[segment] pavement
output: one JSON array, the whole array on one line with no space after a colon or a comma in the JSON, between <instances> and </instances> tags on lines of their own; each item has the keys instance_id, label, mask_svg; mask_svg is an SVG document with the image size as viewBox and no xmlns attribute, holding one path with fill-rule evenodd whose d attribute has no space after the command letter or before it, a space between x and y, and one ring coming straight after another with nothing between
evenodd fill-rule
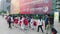
<instances>
[{"instance_id":1,"label":"pavement","mask_svg":"<svg viewBox=\"0 0 60 34\"><path fill-rule=\"evenodd\" d=\"M44 26L43 27L44 33L41 32L41 29L38 33L37 31L37 27L35 30L28 29L30 30L21 30L18 28L12 27L14 28L10 29L8 28L8 24L5 19L1 16L0 17L0 34L45 34L46 33L46 29L45 31ZM54 26L58 32L57 34L60 34L60 23L55 23Z\"/></svg>"},{"instance_id":2,"label":"pavement","mask_svg":"<svg viewBox=\"0 0 60 34\"><path fill-rule=\"evenodd\" d=\"M54 27L57 31L58 33L56 34L60 34L60 22L58 23L56 23L58 22L54 23Z\"/></svg>"}]
</instances>

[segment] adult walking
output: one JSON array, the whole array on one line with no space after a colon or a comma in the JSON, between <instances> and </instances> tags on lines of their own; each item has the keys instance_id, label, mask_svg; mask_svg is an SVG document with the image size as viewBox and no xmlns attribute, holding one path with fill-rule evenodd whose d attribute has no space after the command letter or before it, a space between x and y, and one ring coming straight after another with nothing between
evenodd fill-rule
<instances>
[{"instance_id":1,"label":"adult walking","mask_svg":"<svg viewBox=\"0 0 60 34\"><path fill-rule=\"evenodd\" d=\"M43 31L42 27L43 25L43 21L41 16L40 19L38 21L38 27L37 31L39 32L39 28L41 28L42 33Z\"/></svg>"},{"instance_id":2,"label":"adult walking","mask_svg":"<svg viewBox=\"0 0 60 34\"><path fill-rule=\"evenodd\" d=\"M45 15L45 29L46 31L46 27L48 23L48 15Z\"/></svg>"},{"instance_id":3,"label":"adult walking","mask_svg":"<svg viewBox=\"0 0 60 34\"><path fill-rule=\"evenodd\" d=\"M48 23L46 27L46 34L52 34L51 28L50 19L48 19Z\"/></svg>"}]
</instances>

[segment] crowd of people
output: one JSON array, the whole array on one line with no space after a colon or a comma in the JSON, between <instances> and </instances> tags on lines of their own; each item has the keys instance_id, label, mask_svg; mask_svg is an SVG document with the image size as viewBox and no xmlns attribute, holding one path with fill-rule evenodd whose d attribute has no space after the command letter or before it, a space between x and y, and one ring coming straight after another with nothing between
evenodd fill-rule
<instances>
[{"instance_id":1,"label":"crowd of people","mask_svg":"<svg viewBox=\"0 0 60 34\"><path fill-rule=\"evenodd\" d=\"M12 30L12 25L11 25L12 23L14 27L22 29L22 30L26 30L30 29L35 30L37 26L37 31L38 33L40 28L43 34L44 32L44 31L42 27L44 25L43 20L41 15L37 21L33 18L32 19L29 15L28 17L24 16L20 17L19 16L11 17L10 15L5 18L9 25L9 29L10 27ZM54 29L53 24L54 26L53 21L51 25L51 20L49 16L47 15L45 15L45 21L44 19L45 23L45 26L46 34L48 34L49 31L50 33L51 34L57 34L57 32L55 28ZM18 26L19 26L20 27L18 27Z\"/></svg>"}]
</instances>

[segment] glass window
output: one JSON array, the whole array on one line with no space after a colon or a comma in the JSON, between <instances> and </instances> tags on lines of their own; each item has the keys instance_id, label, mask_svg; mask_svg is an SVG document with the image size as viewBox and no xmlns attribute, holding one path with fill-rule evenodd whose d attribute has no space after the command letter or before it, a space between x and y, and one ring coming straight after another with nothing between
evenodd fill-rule
<instances>
[{"instance_id":1,"label":"glass window","mask_svg":"<svg viewBox=\"0 0 60 34\"><path fill-rule=\"evenodd\" d=\"M6 0L7 3L10 3L10 0Z\"/></svg>"}]
</instances>

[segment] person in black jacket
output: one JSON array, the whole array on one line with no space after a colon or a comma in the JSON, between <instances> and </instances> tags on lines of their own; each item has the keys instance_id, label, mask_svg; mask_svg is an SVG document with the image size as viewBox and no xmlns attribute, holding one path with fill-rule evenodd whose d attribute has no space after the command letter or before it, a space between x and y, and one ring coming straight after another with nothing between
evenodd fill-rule
<instances>
[{"instance_id":1,"label":"person in black jacket","mask_svg":"<svg viewBox=\"0 0 60 34\"><path fill-rule=\"evenodd\" d=\"M11 26L11 16L9 16L8 19L9 28L13 28Z\"/></svg>"},{"instance_id":2,"label":"person in black jacket","mask_svg":"<svg viewBox=\"0 0 60 34\"><path fill-rule=\"evenodd\" d=\"M49 16L47 15L45 15L45 31L46 29L47 24L48 26L48 20Z\"/></svg>"}]
</instances>

